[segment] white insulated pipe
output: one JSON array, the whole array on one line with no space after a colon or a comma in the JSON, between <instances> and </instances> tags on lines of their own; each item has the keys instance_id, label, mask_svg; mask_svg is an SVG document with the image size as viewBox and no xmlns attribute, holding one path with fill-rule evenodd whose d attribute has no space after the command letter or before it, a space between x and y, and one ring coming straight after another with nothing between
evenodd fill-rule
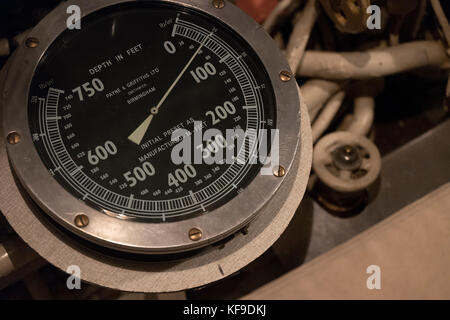
<instances>
[{"instance_id":1,"label":"white insulated pipe","mask_svg":"<svg viewBox=\"0 0 450 320\"><path fill-rule=\"evenodd\" d=\"M304 100L308 108L309 114L312 122L313 122L324 105L330 98L344 86L344 84L337 82L318 79L314 79L306 82L300 87L301 92Z\"/></svg>"},{"instance_id":2,"label":"white insulated pipe","mask_svg":"<svg viewBox=\"0 0 450 320\"><path fill-rule=\"evenodd\" d=\"M314 122L312 127L313 143L317 142L330 125L333 120L341 107L345 97L346 93L345 91L340 91L334 95L325 106L315 122Z\"/></svg>"},{"instance_id":3,"label":"white insulated pipe","mask_svg":"<svg viewBox=\"0 0 450 320\"><path fill-rule=\"evenodd\" d=\"M354 112L352 117L352 121L349 126L346 130L357 135L366 136L369 132L372 126L374 121L375 107L375 98L371 96L359 96L354 99Z\"/></svg>"},{"instance_id":4,"label":"white insulated pipe","mask_svg":"<svg viewBox=\"0 0 450 320\"><path fill-rule=\"evenodd\" d=\"M309 41L312 30L318 17L317 2L316 0L308 0L303 10L296 16L295 23L294 27L289 39L286 51L286 57L290 66L293 71L298 70L300 65L302 62L305 53L306 47Z\"/></svg>"},{"instance_id":5,"label":"white insulated pipe","mask_svg":"<svg viewBox=\"0 0 450 320\"><path fill-rule=\"evenodd\" d=\"M383 49L378 49L362 52L336 52L306 51L301 64L297 72L297 76L329 79L333 80L360 79L367 79L379 77L383 77L428 66L440 66L444 64L448 58L445 50L441 43L436 41L417 41Z\"/></svg>"},{"instance_id":6,"label":"white insulated pipe","mask_svg":"<svg viewBox=\"0 0 450 320\"><path fill-rule=\"evenodd\" d=\"M270 34L273 34L288 15L300 5L300 0L281 0L271 12L269 16L266 19L263 25L264 29Z\"/></svg>"}]
</instances>

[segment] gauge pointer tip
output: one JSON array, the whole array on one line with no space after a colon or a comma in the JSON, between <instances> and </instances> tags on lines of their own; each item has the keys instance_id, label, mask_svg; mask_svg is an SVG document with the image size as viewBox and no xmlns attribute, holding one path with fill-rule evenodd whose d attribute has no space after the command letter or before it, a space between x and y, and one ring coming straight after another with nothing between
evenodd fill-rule
<instances>
[{"instance_id":1,"label":"gauge pointer tip","mask_svg":"<svg viewBox=\"0 0 450 320\"><path fill-rule=\"evenodd\" d=\"M152 114L148 117L147 117L145 121L128 137L129 140L138 145L140 145L144 136L148 129L153 119L153 114Z\"/></svg>"}]
</instances>

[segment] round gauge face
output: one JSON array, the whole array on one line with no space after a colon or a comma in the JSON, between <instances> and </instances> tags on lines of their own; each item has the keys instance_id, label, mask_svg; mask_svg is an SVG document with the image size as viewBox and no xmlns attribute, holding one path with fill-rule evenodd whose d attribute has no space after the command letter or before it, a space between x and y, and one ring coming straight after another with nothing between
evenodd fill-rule
<instances>
[{"instance_id":1,"label":"round gauge face","mask_svg":"<svg viewBox=\"0 0 450 320\"><path fill-rule=\"evenodd\" d=\"M261 164L247 156L259 148L259 142L262 129L276 129L276 107L273 87L265 68L253 49L233 30L213 17L198 11L177 5L160 2L139 3L115 5L83 17L80 30L65 30L53 43L45 53L35 71L29 94L28 118L33 141L42 160L49 172L70 194L102 213L160 223L187 219L210 212L226 204L246 188L260 172ZM245 143L238 143L241 134L246 135Z\"/></svg>"}]
</instances>

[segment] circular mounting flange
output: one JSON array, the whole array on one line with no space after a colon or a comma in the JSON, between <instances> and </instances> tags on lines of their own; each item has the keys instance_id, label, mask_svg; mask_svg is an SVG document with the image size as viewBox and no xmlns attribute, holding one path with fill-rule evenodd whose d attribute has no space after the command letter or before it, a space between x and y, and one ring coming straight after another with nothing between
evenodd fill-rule
<instances>
[{"instance_id":1,"label":"circular mounting flange","mask_svg":"<svg viewBox=\"0 0 450 320\"><path fill-rule=\"evenodd\" d=\"M330 188L339 192L348 193L364 190L374 183L381 171L381 157L377 148L370 140L365 137L356 135L348 132L336 132L323 137L316 145L314 150L313 165L314 170L320 180Z\"/></svg>"},{"instance_id":2,"label":"circular mounting flange","mask_svg":"<svg viewBox=\"0 0 450 320\"><path fill-rule=\"evenodd\" d=\"M16 173L22 184L33 199L44 211L70 231L100 245L127 252L151 254L168 254L197 249L225 238L252 221L267 202L273 197L284 182L286 175L258 175L243 192L223 206L203 216L176 222L156 224L141 222L101 213L73 196L68 192L49 174L33 144L33 138L29 129L29 122L27 110L28 100L28 93L34 72L44 53L66 28L66 8L71 2L59 6L29 33L29 37L39 41L39 47L23 45L17 50L5 85L4 118L4 138L12 132L17 132L21 137L20 143L7 146L9 158ZM299 138L300 127L299 98L296 82L280 80L280 72L290 69L282 54L270 38L259 25L233 5L227 5L219 9L214 6L212 1L194 0L146 0L150 2L164 2L192 9L211 16L235 31L249 44L258 55L270 78L274 91L277 109L277 126L280 130L280 162L285 173L289 171L301 145ZM102 0L98 1L80 0L72 3L80 6L83 17L110 6L122 3L141 2L126 0ZM188 233L194 228L201 230L201 237L196 237L194 242ZM81 225L75 221L89 221Z\"/></svg>"},{"instance_id":3,"label":"circular mounting flange","mask_svg":"<svg viewBox=\"0 0 450 320\"><path fill-rule=\"evenodd\" d=\"M33 204L23 195L22 190L15 179L6 154L5 141L0 138L0 174L3 184L0 190L0 209L12 227L23 240L41 256L56 267L66 272L71 265L80 267L82 280L102 286L124 291L137 292L171 292L200 287L225 278L235 273L256 259L275 243L286 228L297 210L306 188L310 173L312 154L312 134L306 105L302 103L301 112L301 150L279 191L268 203L249 227L246 234L238 233L220 249L212 248L197 253L186 259L159 262L128 260L122 256L117 258L99 253L76 243L49 224L33 208ZM4 101L2 97L4 91L0 89L0 109ZM0 73L0 81L7 74L7 69Z\"/></svg>"}]
</instances>

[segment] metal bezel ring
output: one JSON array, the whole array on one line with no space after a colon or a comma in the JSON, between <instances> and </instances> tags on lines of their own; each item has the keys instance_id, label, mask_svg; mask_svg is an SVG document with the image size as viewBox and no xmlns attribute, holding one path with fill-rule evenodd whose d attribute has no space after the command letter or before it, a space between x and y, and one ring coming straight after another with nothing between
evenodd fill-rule
<instances>
[{"instance_id":1,"label":"metal bezel ring","mask_svg":"<svg viewBox=\"0 0 450 320\"><path fill-rule=\"evenodd\" d=\"M66 228L75 233L98 244L111 248L134 253L157 254L166 254L196 249L222 239L237 231L251 221L262 207L271 199L286 178L258 175L250 185L239 195L223 206L202 216L182 221L160 224L144 223L131 220L123 220L103 214L80 201L63 188L50 174L42 162L34 146L28 124L28 93L34 72L41 58L47 49L66 28L66 7L72 4L80 6L83 17L106 7L125 2L139 2L135 0L81 0L67 2L55 9L29 33L29 37L39 39L39 47L29 48L23 44L18 48L11 65L4 90L3 131L4 139L12 132L18 132L21 136L20 143L13 145L6 143L10 162L21 183L34 200L42 209ZM145 0L151 2L166 2L198 10L214 17L234 30L249 44L258 55L269 74L275 94L277 109L277 128L280 128L280 162L288 173L294 159L299 154L300 118L300 100L295 80L284 82L280 80L279 74L284 70L290 70L287 61L272 40L258 24L229 2L222 9L215 8L212 1L196 0ZM90 223L81 229L74 224L75 217L81 214L86 215ZM191 241L188 234L193 227L202 230L202 238L198 241Z\"/></svg>"}]
</instances>

